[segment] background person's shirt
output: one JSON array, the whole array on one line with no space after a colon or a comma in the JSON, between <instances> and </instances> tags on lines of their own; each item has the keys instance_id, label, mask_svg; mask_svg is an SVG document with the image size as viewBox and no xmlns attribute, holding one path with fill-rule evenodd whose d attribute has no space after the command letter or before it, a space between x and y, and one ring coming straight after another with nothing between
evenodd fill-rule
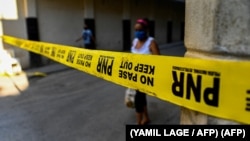
<instances>
[{"instance_id":1,"label":"background person's shirt","mask_svg":"<svg viewBox=\"0 0 250 141\"><path fill-rule=\"evenodd\" d=\"M133 53L140 54L152 54L150 50L150 46L153 39L154 41L154 38L152 37L148 37L144 44L143 44L141 48L137 49L136 47L138 40L136 37L133 41L133 44L131 48L131 52Z\"/></svg>"},{"instance_id":2,"label":"background person's shirt","mask_svg":"<svg viewBox=\"0 0 250 141\"><path fill-rule=\"evenodd\" d=\"M82 35L83 39L83 43L86 44L91 44L92 37L92 33L90 29L85 29L87 30L83 30Z\"/></svg>"}]
</instances>

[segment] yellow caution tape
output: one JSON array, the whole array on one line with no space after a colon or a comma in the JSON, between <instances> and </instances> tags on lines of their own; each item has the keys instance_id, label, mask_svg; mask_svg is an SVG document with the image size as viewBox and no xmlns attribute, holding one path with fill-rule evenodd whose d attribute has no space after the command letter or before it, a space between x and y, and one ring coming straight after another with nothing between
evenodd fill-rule
<instances>
[{"instance_id":1,"label":"yellow caution tape","mask_svg":"<svg viewBox=\"0 0 250 141\"><path fill-rule=\"evenodd\" d=\"M43 77L47 76L47 74L42 72L26 72L27 76L30 77Z\"/></svg>"},{"instance_id":2,"label":"yellow caution tape","mask_svg":"<svg viewBox=\"0 0 250 141\"><path fill-rule=\"evenodd\" d=\"M161 55L141 55L129 53L95 50L91 50L61 45L42 42L31 41L8 36L3 36L3 41L9 44L47 57L68 66L123 86L138 89L150 95L169 102L197 111L213 116L248 124L250 123L250 82L249 84L250 76L249 72L250 68L250 62L246 61L240 61L210 60L190 58L165 56Z\"/></svg>"}]
</instances>

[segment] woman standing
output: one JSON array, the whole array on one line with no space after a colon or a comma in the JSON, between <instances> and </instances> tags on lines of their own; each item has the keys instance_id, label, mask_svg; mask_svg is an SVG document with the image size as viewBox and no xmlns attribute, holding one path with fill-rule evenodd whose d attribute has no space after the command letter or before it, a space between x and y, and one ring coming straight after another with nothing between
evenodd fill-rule
<instances>
[{"instance_id":1,"label":"woman standing","mask_svg":"<svg viewBox=\"0 0 250 141\"><path fill-rule=\"evenodd\" d=\"M159 50L158 45L154 39L154 38L149 36L148 33L149 27L149 23L147 19L138 19L135 24L134 26L135 32L135 37L132 44L131 51L132 53L141 54L149 54L160 55L160 51ZM144 125L149 123L150 121L150 119L148 115L147 104L146 94L138 90L136 91L135 100L136 119L138 125Z\"/></svg>"}]
</instances>

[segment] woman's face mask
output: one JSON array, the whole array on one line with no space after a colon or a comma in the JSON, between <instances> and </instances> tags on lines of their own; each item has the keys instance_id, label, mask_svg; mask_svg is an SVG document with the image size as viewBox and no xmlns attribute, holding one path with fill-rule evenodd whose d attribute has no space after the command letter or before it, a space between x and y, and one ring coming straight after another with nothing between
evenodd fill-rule
<instances>
[{"instance_id":1,"label":"woman's face mask","mask_svg":"<svg viewBox=\"0 0 250 141\"><path fill-rule=\"evenodd\" d=\"M135 37L139 39L140 40L142 40L146 38L147 37L147 33L144 31L135 31Z\"/></svg>"}]
</instances>

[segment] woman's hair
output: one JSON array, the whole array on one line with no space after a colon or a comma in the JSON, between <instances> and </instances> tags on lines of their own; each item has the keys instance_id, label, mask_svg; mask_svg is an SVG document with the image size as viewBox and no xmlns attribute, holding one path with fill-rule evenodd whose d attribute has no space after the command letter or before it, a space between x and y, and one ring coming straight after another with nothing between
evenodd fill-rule
<instances>
[{"instance_id":1,"label":"woman's hair","mask_svg":"<svg viewBox=\"0 0 250 141\"><path fill-rule=\"evenodd\" d=\"M149 20L146 18L140 18L136 20L136 23L141 24L143 27L144 28L146 29L149 28Z\"/></svg>"}]
</instances>

